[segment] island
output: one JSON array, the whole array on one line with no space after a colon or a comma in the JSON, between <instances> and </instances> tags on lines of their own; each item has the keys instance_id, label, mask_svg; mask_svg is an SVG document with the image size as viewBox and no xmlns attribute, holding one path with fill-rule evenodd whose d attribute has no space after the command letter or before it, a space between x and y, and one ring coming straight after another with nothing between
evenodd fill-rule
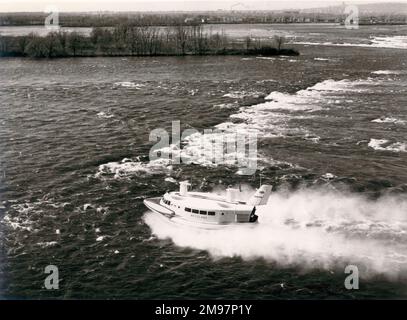
<instances>
[{"instance_id":1,"label":"island","mask_svg":"<svg viewBox=\"0 0 407 320\"><path fill-rule=\"evenodd\" d=\"M244 39L231 39L223 32L212 33L204 30L202 24L190 25L179 24L181 25L161 27L126 24L121 24L114 27L94 27L88 36L75 31L71 32L54 30L43 36L32 33L28 35L12 36L0 36L0 56L10 57L50 58L73 57L101 57L136 56L159 56L218 55L260 55L265 56L288 55L300 55L296 49L284 48L285 40L284 36L275 36L269 39L257 39L248 36Z\"/></svg>"}]
</instances>

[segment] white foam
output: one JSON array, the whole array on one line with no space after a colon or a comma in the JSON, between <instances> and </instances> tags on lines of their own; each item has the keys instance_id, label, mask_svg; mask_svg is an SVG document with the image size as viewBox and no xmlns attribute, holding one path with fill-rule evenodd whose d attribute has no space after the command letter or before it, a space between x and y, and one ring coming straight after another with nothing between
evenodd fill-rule
<instances>
[{"instance_id":1,"label":"white foam","mask_svg":"<svg viewBox=\"0 0 407 320\"><path fill-rule=\"evenodd\" d=\"M310 134L306 134L304 138L304 139L308 141L312 141L314 143L319 143L321 138L320 136Z\"/></svg>"},{"instance_id":2,"label":"white foam","mask_svg":"<svg viewBox=\"0 0 407 320\"><path fill-rule=\"evenodd\" d=\"M259 80L255 82L258 83L262 83L260 84L271 82L277 82L277 80L271 79L262 79L264 80Z\"/></svg>"},{"instance_id":3,"label":"white foam","mask_svg":"<svg viewBox=\"0 0 407 320\"><path fill-rule=\"evenodd\" d=\"M306 90L308 91L312 90L320 91L324 91L328 93L331 92L362 92L367 91L366 86L371 86L378 85L381 83L372 79L368 78L369 79L347 80L349 79L337 80L329 79L318 83L311 87Z\"/></svg>"},{"instance_id":4,"label":"white foam","mask_svg":"<svg viewBox=\"0 0 407 320\"><path fill-rule=\"evenodd\" d=\"M392 143L388 140L384 139L370 139L370 141L367 145L375 150L381 151L402 152L407 152L407 145L406 143L396 142Z\"/></svg>"},{"instance_id":5,"label":"white foam","mask_svg":"<svg viewBox=\"0 0 407 320\"><path fill-rule=\"evenodd\" d=\"M392 117L384 117L382 118L378 118L371 121L371 122L380 123L387 123L402 124L406 123L406 121Z\"/></svg>"},{"instance_id":6,"label":"white foam","mask_svg":"<svg viewBox=\"0 0 407 320\"><path fill-rule=\"evenodd\" d=\"M183 158L183 160L187 162L209 167L215 167L219 165L234 166L238 165L239 160L241 165L251 160L246 154L247 150L237 150L231 151L226 149L226 142L236 144L238 138L246 139L246 145L249 141L249 135L255 134L256 130L251 128L247 128L245 124L240 128L238 124L227 122L216 125L212 133L208 132L203 134L199 132L191 135L185 138L183 147L181 150L177 149L172 149L173 153L177 154ZM240 137L237 133L241 133Z\"/></svg>"},{"instance_id":7,"label":"white foam","mask_svg":"<svg viewBox=\"0 0 407 320\"><path fill-rule=\"evenodd\" d=\"M103 207L101 206L96 208L96 212L100 213L105 214L108 212L108 207Z\"/></svg>"},{"instance_id":8,"label":"white foam","mask_svg":"<svg viewBox=\"0 0 407 320\"><path fill-rule=\"evenodd\" d=\"M114 115L109 113L106 113L102 111L103 112L100 112L96 115L100 118L106 118L106 119L114 117Z\"/></svg>"},{"instance_id":9,"label":"white foam","mask_svg":"<svg viewBox=\"0 0 407 320\"><path fill-rule=\"evenodd\" d=\"M84 204L83 207L83 211L87 211L88 209L92 209L93 208L92 204L86 203L88 204Z\"/></svg>"},{"instance_id":10,"label":"white foam","mask_svg":"<svg viewBox=\"0 0 407 320\"><path fill-rule=\"evenodd\" d=\"M376 71L373 71L372 74L383 75L397 75L402 73L401 71L393 70L380 70Z\"/></svg>"},{"instance_id":11,"label":"white foam","mask_svg":"<svg viewBox=\"0 0 407 320\"><path fill-rule=\"evenodd\" d=\"M269 94L266 98L267 102L248 107L240 108L240 113L231 115L231 118L238 118L246 121L247 125L263 134L273 132L275 128L274 136L278 136L281 133L287 132L287 119L294 119L297 115L292 115L288 116L284 114L279 114L275 112L281 110L292 112L302 111L313 112L326 108L327 101L337 92L363 92L367 90L365 86L374 84L373 80L358 80L354 81L346 80L335 80L329 79L316 84L313 86L293 94L284 93L276 91ZM304 132L305 136L310 132ZM243 126L242 124L234 126Z\"/></svg>"},{"instance_id":12,"label":"white foam","mask_svg":"<svg viewBox=\"0 0 407 320\"><path fill-rule=\"evenodd\" d=\"M331 173L327 173L321 176L323 177L321 178L330 180L335 178L337 177L333 174Z\"/></svg>"},{"instance_id":13,"label":"white foam","mask_svg":"<svg viewBox=\"0 0 407 320\"><path fill-rule=\"evenodd\" d=\"M114 83L114 86L118 86L128 88L132 88L139 89L145 86L144 84L139 84L132 82L126 81L122 81L124 82L118 82Z\"/></svg>"},{"instance_id":14,"label":"white foam","mask_svg":"<svg viewBox=\"0 0 407 320\"><path fill-rule=\"evenodd\" d=\"M107 175L113 174L115 179L120 179L135 175L150 175L159 174L170 170L170 160L162 159L153 160L153 161L144 162L137 160L133 160L125 157L122 161L118 162L110 162L99 166L98 171L95 176L97 178L101 178Z\"/></svg>"},{"instance_id":15,"label":"white foam","mask_svg":"<svg viewBox=\"0 0 407 320\"><path fill-rule=\"evenodd\" d=\"M371 40L372 44L370 45L374 47L385 48L406 49L407 49L407 36L386 36L384 37L374 37Z\"/></svg>"},{"instance_id":16,"label":"white foam","mask_svg":"<svg viewBox=\"0 0 407 320\"><path fill-rule=\"evenodd\" d=\"M57 245L58 243L55 241L51 241L47 242L39 242L35 244L39 246L41 246L39 247L45 248Z\"/></svg>"},{"instance_id":17,"label":"white foam","mask_svg":"<svg viewBox=\"0 0 407 320\"><path fill-rule=\"evenodd\" d=\"M55 209L63 208L70 203L56 203L51 200L42 200L44 199L33 202L28 202L20 203L16 200L11 200L7 201L12 204L9 209L5 216L0 221L0 223L5 225L15 230L21 230L29 232L36 232L40 226L39 223L44 217L48 217L55 218ZM45 211L44 208L49 209Z\"/></svg>"},{"instance_id":18,"label":"white foam","mask_svg":"<svg viewBox=\"0 0 407 320\"><path fill-rule=\"evenodd\" d=\"M171 177L169 177L165 178L165 181L168 182L173 183L177 183L177 180Z\"/></svg>"},{"instance_id":19,"label":"white foam","mask_svg":"<svg viewBox=\"0 0 407 320\"><path fill-rule=\"evenodd\" d=\"M223 95L223 97L226 97L236 99L242 99L246 97L252 97L257 98L263 95L263 93L262 92L254 91L234 91Z\"/></svg>"},{"instance_id":20,"label":"white foam","mask_svg":"<svg viewBox=\"0 0 407 320\"><path fill-rule=\"evenodd\" d=\"M407 49L407 36L390 36L380 37L376 36L371 38L369 43L344 43L322 42L305 42L307 41L292 42L293 44L312 45L331 46L354 47L378 48L384 48L403 49Z\"/></svg>"},{"instance_id":21,"label":"white foam","mask_svg":"<svg viewBox=\"0 0 407 320\"><path fill-rule=\"evenodd\" d=\"M7 214L7 216L6 214L2 220L2 223L4 223L9 226L14 230L19 229L28 231L32 231L32 222L28 220L28 221L25 220L17 216L13 217Z\"/></svg>"},{"instance_id":22,"label":"white foam","mask_svg":"<svg viewBox=\"0 0 407 320\"><path fill-rule=\"evenodd\" d=\"M343 101L337 98L345 92L353 92L358 93L368 91L369 86L377 85L378 81L373 79L359 80L338 80L328 79L308 88L292 94L275 91L271 93L265 98L266 102L247 107L241 107L238 113L230 115L231 120L242 120L238 122L229 121L218 125L215 128L223 131L223 138L232 139L236 139L236 132L247 135L254 134L261 138L272 138L288 136L300 136L309 141L315 143L319 143L320 137L310 132L307 128L296 125L290 126L290 120L311 118L315 117L312 112L328 108L327 107L332 99L338 104ZM197 133L190 136L185 139L182 154L194 163L204 166L210 166L214 165L211 159L209 162L205 150L213 150L213 141L217 141L222 138L218 132L211 135L204 135ZM264 156L258 150L257 162L263 162L276 165L281 164L268 156ZM237 165L234 160L242 155L236 155L225 160L220 164L229 165ZM171 147L166 149L161 152L170 152ZM242 173L238 170L236 174Z\"/></svg>"},{"instance_id":23,"label":"white foam","mask_svg":"<svg viewBox=\"0 0 407 320\"><path fill-rule=\"evenodd\" d=\"M214 105L214 107L222 109L229 109L236 108L238 105L235 103L221 103L223 104L218 104Z\"/></svg>"},{"instance_id":24,"label":"white foam","mask_svg":"<svg viewBox=\"0 0 407 320\"><path fill-rule=\"evenodd\" d=\"M31 213L37 211L37 208L40 203L27 203L19 204L21 203L16 203L11 206L11 209L15 210L19 214L13 214L13 215L9 212L4 216L1 222L15 230L19 229L20 230L24 230L30 232L34 230L34 223L32 219L33 214Z\"/></svg>"},{"instance_id":25,"label":"white foam","mask_svg":"<svg viewBox=\"0 0 407 320\"><path fill-rule=\"evenodd\" d=\"M375 201L370 201L358 195L320 190L301 190L296 192L288 193L281 192L272 194L267 206L258 207L259 224L231 226L221 230L205 230L172 224L152 213L147 213L144 217L145 222L149 225L154 235L161 239L170 238L177 246L206 250L215 258L239 256L244 259L263 258L283 266L295 265L305 268L321 268L329 270L336 267L343 268L349 263L369 268L360 276L365 277L374 274L381 273L392 275L407 271L407 249L406 245L407 223L406 219L407 203L406 198L382 198Z\"/></svg>"},{"instance_id":26,"label":"white foam","mask_svg":"<svg viewBox=\"0 0 407 320\"><path fill-rule=\"evenodd\" d=\"M256 57L256 59L265 60L271 60L272 61L277 59L273 57L262 57L258 56L260 57Z\"/></svg>"}]
</instances>

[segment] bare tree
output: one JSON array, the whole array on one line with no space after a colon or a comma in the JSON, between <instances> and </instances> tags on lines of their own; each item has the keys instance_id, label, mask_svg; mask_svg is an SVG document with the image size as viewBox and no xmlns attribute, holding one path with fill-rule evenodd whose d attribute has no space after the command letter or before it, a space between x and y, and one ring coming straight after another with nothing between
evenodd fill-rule
<instances>
[{"instance_id":1,"label":"bare tree","mask_svg":"<svg viewBox=\"0 0 407 320\"><path fill-rule=\"evenodd\" d=\"M194 53L197 54L201 55L205 53L206 52L208 48L207 43L208 43L207 34L204 33L202 25L198 24L192 26L192 39L194 46Z\"/></svg>"},{"instance_id":2,"label":"bare tree","mask_svg":"<svg viewBox=\"0 0 407 320\"><path fill-rule=\"evenodd\" d=\"M276 44L278 51L282 50L281 49L281 48L285 42L285 40L286 40L284 36L280 36L276 35L274 38L274 40Z\"/></svg>"},{"instance_id":3,"label":"bare tree","mask_svg":"<svg viewBox=\"0 0 407 320\"><path fill-rule=\"evenodd\" d=\"M0 56L5 55L7 54L8 50L8 44L5 38L0 35Z\"/></svg>"},{"instance_id":4,"label":"bare tree","mask_svg":"<svg viewBox=\"0 0 407 320\"><path fill-rule=\"evenodd\" d=\"M60 41L59 33L55 32L50 32L44 39L45 46L47 47L47 51L46 55L48 58L53 57L66 55L63 47Z\"/></svg>"},{"instance_id":5,"label":"bare tree","mask_svg":"<svg viewBox=\"0 0 407 320\"><path fill-rule=\"evenodd\" d=\"M80 34L76 32L71 32L73 33L70 33L67 39L67 46L71 51L73 55L73 56L77 56L78 53L83 51L82 50L84 45L84 41L85 41L84 37L80 35Z\"/></svg>"},{"instance_id":6,"label":"bare tree","mask_svg":"<svg viewBox=\"0 0 407 320\"><path fill-rule=\"evenodd\" d=\"M247 36L245 40L246 46L246 50L249 50L251 45L252 40L250 36Z\"/></svg>"},{"instance_id":7,"label":"bare tree","mask_svg":"<svg viewBox=\"0 0 407 320\"><path fill-rule=\"evenodd\" d=\"M36 37L31 39L26 47L25 52L29 57L38 58L40 58L47 57L49 53L49 47L48 49L47 39L42 37Z\"/></svg>"},{"instance_id":8,"label":"bare tree","mask_svg":"<svg viewBox=\"0 0 407 320\"><path fill-rule=\"evenodd\" d=\"M185 55L186 53L186 46L189 32L186 26L179 24L181 25L176 26L175 28L175 32L177 40L178 45L180 50L181 55Z\"/></svg>"}]
</instances>

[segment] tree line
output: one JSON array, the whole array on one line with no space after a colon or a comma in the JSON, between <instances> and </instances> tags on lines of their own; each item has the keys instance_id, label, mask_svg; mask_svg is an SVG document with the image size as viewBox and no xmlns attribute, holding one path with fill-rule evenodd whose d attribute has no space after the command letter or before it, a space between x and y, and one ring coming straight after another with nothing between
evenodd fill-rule
<instances>
[{"instance_id":1,"label":"tree line","mask_svg":"<svg viewBox=\"0 0 407 320\"><path fill-rule=\"evenodd\" d=\"M162 28L158 27L138 26L123 24L113 28L98 27L93 29L89 36L75 32L51 32L45 36L31 34L26 36L8 37L0 37L0 56L24 56L34 58L46 58L88 56L140 56L209 55L236 54L298 54L295 50L282 48L285 38L277 37L272 41L254 40L248 37L245 41L231 41L224 32L220 33L205 32L202 25L187 26L183 25Z\"/></svg>"},{"instance_id":2,"label":"tree line","mask_svg":"<svg viewBox=\"0 0 407 320\"><path fill-rule=\"evenodd\" d=\"M123 13L109 13L105 12L91 13L75 13L59 12L59 25L65 27L114 27L123 24L127 24L141 26L175 26L181 24L195 25L203 20L208 19L208 15L193 13L155 13L149 12L139 13L135 12ZM38 12L36 13L0 13L0 26L39 26L44 25L45 19L50 13Z\"/></svg>"},{"instance_id":3,"label":"tree line","mask_svg":"<svg viewBox=\"0 0 407 320\"><path fill-rule=\"evenodd\" d=\"M144 26L175 26L181 24L195 25L200 23L213 24L238 24L242 23L246 24L281 23L343 23L348 15L343 13L343 9L333 8L333 12L306 12L290 11L286 12L276 11L242 11L236 10L226 11L194 12L131 12L113 13L105 12L71 13L63 12L59 13L59 22L62 27L114 27L124 23L125 24ZM21 13L9 13L0 13L0 26L39 26L44 25L44 21L48 14L43 12ZM363 24L407 24L407 19L405 12L395 10L391 13L370 12L369 10L361 10L359 22Z\"/></svg>"}]
</instances>

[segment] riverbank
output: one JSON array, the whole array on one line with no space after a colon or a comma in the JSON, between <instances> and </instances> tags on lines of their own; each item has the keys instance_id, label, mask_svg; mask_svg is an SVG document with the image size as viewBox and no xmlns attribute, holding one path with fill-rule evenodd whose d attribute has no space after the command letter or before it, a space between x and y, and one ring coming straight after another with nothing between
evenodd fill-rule
<instances>
[{"instance_id":1,"label":"riverbank","mask_svg":"<svg viewBox=\"0 0 407 320\"><path fill-rule=\"evenodd\" d=\"M89 35L85 35L75 32L52 32L44 36L33 33L22 36L0 36L0 56L9 57L50 58L75 57L106 57L129 56L160 56L221 55L262 55L266 56L287 55L299 55L298 51L288 48L284 48L285 38L278 35L271 39L260 39L247 36L244 40L231 39L222 32L215 33L204 31L203 26L186 26L182 25L162 30L141 26L121 25L114 28L93 28Z\"/></svg>"}]
</instances>

